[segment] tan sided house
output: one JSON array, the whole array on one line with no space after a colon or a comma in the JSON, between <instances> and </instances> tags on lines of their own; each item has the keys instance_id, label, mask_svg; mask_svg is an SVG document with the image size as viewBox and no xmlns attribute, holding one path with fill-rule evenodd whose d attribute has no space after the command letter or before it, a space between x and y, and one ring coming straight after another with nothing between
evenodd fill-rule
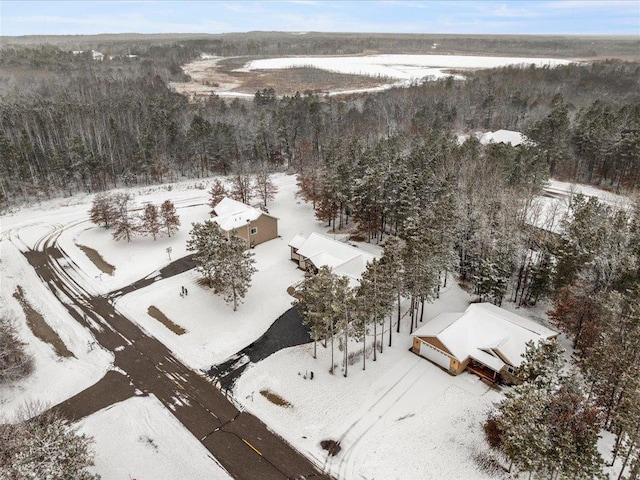
<instances>
[{"instance_id":1,"label":"tan sided house","mask_svg":"<svg viewBox=\"0 0 640 480\"><path fill-rule=\"evenodd\" d=\"M213 212L215 216L213 219L226 234L229 239L231 235L235 235L246 241L247 248L252 248L257 245L278 237L277 218L270 215L258 209L232 199L225 197L215 206Z\"/></svg>"},{"instance_id":2,"label":"tan sided house","mask_svg":"<svg viewBox=\"0 0 640 480\"><path fill-rule=\"evenodd\" d=\"M489 303L471 304L464 313L443 313L413 332L413 340L412 351L436 364L455 376L467 369L493 382L500 380L509 383L513 383L515 370L522 362L527 342L532 341L536 343L541 340L556 337L558 333L528 319Z\"/></svg>"}]
</instances>

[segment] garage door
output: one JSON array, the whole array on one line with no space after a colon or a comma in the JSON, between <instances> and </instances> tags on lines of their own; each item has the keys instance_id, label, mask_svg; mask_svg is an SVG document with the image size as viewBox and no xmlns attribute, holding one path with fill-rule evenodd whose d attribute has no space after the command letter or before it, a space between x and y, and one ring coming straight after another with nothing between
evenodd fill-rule
<instances>
[{"instance_id":1,"label":"garage door","mask_svg":"<svg viewBox=\"0 0 640 480\"><path fill-rule=\"evenodd\" d=\"M421 342L420 351L420 355L430 360L436 364L442 367L448 371L450 366L450 357L426 342Z\"/></svg>"}]
</instances>

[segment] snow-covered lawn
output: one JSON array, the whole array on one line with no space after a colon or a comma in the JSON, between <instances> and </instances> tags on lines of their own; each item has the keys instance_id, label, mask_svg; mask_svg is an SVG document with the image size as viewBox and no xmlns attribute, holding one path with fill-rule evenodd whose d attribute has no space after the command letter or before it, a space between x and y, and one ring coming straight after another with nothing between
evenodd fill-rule
<instances>
[{"instance_id":1,"label":"snow-covered lawn","mask_svg":"<svg viewBox=\"0 0 640 480\"><path fill-rule=\"evenodd\" d=\"M201 479L226 480L231 478L225 470L219 465L202 444L187 431L182 426L153 395L145 397L134 397L97 412L78 422L78 431L94 438L95 466L90 469L104 480L116 480L127 479L146 480L169 479Z\"/></svg>"},{"instance_id":2,"label":"snow-covered lawn","mask_svg":"<svg viewBox=\"0 0 640 480\"><path fill-rule=\"evenodd\" d=\"M286 293L287 287L302 278L302 272L289 260L287 243L280 239L276 239L255 248L258 272L253 276L252 284L243 304L234 313L232 305L225 303L222 297L214 294L210 289L199 286L196 282L199 276L194 270L154 284L124 297L116 303L116 307L166 345L183 361L193 368L205 369L226 359L260 337L279 316L291 307L292 297ZM178 335L147 314L148 307L154 305L173 322L188 331L182 335ZM188 296L180 297L181 286L187 287Z\"/></svg>"},{"instance_id":3,"label":"snow-covered lawn","mask_svg":"<svg viewBox=\"0 0 640 480\"><path fill-rule=\"evenodd\" d=\"M181 222L180 230L171 237L161 236L155 242L151 237L145 236L134 237L131 242L115 241L112 237L112 230L99 227L86 220L75 227L64 231L59 240L60 244L86 274L86 279L98 292L103 293L125 286L158 270L177 258L187 255L186 245L192 222L201 222L209 217L210 208L207 204L208 200L207 189L176 192L163 190L147 194L142 194L135 197L134 205L140 207L146 202L159 204L168 199L174 203ZM97 251L105 261L115 267L113 275L102 274L92 261L81 251L78 245L89 247ZM170 246L171 253L166 252Z\"/></svg>"}]
</instances>

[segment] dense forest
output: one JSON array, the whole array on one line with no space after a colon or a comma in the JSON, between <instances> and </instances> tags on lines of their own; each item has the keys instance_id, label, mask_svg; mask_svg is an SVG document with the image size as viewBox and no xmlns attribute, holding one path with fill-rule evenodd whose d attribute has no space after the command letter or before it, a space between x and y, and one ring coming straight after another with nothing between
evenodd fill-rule
<instances>
[{"instance_id":1,"label":"dense forest","mask_svg":"<svg viewBox=\"0 0 640 480\"><path fill-rule=\"evenodd\" d=\"M273 169L303 170L306 164L317 162L334 142L357 143L369 149L382 139L395 137L409 143L423 141L430 136L506 128L526 132L544 154L551 176L619 188L638 184L640 63L609 61L552 68L505 68L475 72L462 81L442 80L370 95L344 98L320 97L309 92L278 98L268 89L257 93L253 102L237 100L229 102L214 96L195 104L166 87L169 81L186 79L179 65L196 57L205 48L223 47L222 53L245 53L249 42L265 44L264 40L191 41L118 46L120 54L114 53L105 61L93 61L90 49L79 55L52 45L6 46L0 50L0 99L1 200L3 207L32 198L97 191L120 186L168 181L255 168L259 164L267 164ZM275 43L274 49L287 52L290 44ZM329 36L324 50L337 50Z\"/></svg>"}]
</instances>

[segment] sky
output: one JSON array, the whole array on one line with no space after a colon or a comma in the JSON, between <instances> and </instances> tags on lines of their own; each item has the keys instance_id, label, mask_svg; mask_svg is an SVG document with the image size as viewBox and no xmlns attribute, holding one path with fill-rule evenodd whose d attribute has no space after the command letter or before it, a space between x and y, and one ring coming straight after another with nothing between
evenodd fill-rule
<instances>
[{"instance_id":1,"label":"sky","mask_svg":"<svg viewBox=\"0 0 640 480\"><path fill-rule=\"evenodd\" d=\"M207 1L118 0L104 1L30 1L0 0L0 35L36 35L119 33L221 33L255 31L287 31L423 33L478 34L577 34L600 35L640 35L640 0L502 0L415 1L408 0L352 1L297 0L283 1L233 1L229 0Z\"/></svg>"}]
</instances>

